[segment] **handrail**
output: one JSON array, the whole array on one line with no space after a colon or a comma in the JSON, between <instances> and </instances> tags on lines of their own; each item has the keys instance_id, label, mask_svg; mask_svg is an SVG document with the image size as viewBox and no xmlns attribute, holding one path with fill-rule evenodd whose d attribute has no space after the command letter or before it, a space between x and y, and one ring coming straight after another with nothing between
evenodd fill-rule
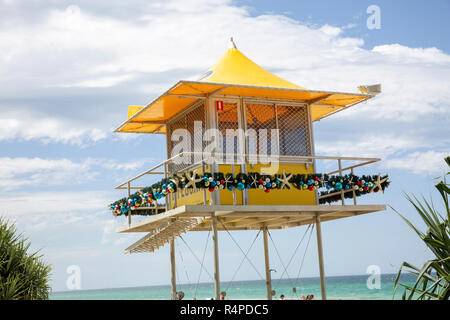
<instances>
[{"instance_id":1,"label":"handrail","mask_svg":"<svg viewBox=\"0 0 450 320\"><path fill-rule=\"evenodd\" d=\"M340 171L344 171L376 162L381 161L381 158L371 158L353 157L331 156L291 156L278 155L274 156L268 156L270 157L282 159L303 160L324 160L365 161L365 162L351 166L343 168L339 170L332 171L326 174L332 174L337 173ZM214 157L220 156L219 157L231 155L236 157L236 154L218 153L192 152L182 152L156 165L150 169L130 179L115 187L115 189L126 189L128 188L123 186L148 174L159 174L163 175L165 172L154 172L152 171L167 164L174 161L176 159L188 155L208 155ZM242 157L257 157L261 155L249 154L243 154L237 156ZM200 161L189 166L188 168L193 166L198 165L210 159L207 158ZM186 171L186 168L181 171Z\"/></svg>"},{"instance_id":2,"label":"handrail","mask_svg":"<svg viewBox=\"0 0 450 320\"><path fill-rule=\"evenodd\" d=\"M149 174L157 174L167 176L175 173L188 171L196 168L202 166L204 172L205 163L213 160L212 163L223 162L219 159L235 159L235 158L244 160L233 163L224 163L232 166L232 171L234 175L234 165L250 164L249 159L257 158L262 155L248 154L238 154L194 152L182 152L160 163L115 187L115 189L127 189L129 197L132 190L140 190L144 187L131 186L131 182ZM271 159L278 159L288 161L292 164L298 161L297 163L315 164L315 160L337 160L339 169L326 173L329 175L337 173L342 175L344 171L350 170L353 175L353 169L382 160L379 158L346 157L338 156L307 156L263 155ZM173 162L177 159L186 156L197 156L202 156L201 160L187 166L180 170L173 172L168 172L168 164ZM355 192L353 188L350 190L341 190L333 193L320 196L316 193L317 200L341 194L341 204L345 206L345 193L349 192L353 192L353 204L357 204ZM166 208L167 211L171 207L170 198L167 199L164 207L156 205L156 214L160 208ZM342 161L357 161L362 162L342 168ZM233 203L236 204L236 198L235 191L233 191ZM204 189L203 196L205 206L206 204L206 194ZM131 225L131 215L129 215L128 224ZM163 171L154 171L157 169L163 167ZM140 209L150 209L147 207L137 208ZM234 158L227 158L231 156ZM174 205L176 206L176 199ZM243 203L245 202L243 198Z\"/></svg>"}]
</instances>

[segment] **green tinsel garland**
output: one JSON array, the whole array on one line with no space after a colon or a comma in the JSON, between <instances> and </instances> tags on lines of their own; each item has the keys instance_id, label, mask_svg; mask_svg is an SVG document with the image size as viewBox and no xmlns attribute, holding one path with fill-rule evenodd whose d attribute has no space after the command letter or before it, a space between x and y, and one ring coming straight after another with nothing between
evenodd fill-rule
<instances>
[{"instance_id":1,"label":"green tinsel garland","mask_svg":"<svg viewBox=\"0 0 450 320\"><path fill-rule=\"evenodd\" d=\"M208 172L198 177L196 173L190 172L181 176L175 175L169 178L165 178L149 187L144 188L126 198L123 198L113 203L109 206L114 215L149 215L155 213L154 206L154 202L164 197L168 194L173 193L180 189L193 188L207 189L211 192L216 190L227 189L231 191L234 189L241 191L245 189L254 189L258 188L267 193L274 189L288 189L295 188L299 190L306 190L313 191L323 188L327 189L319 192L320 196L337 193L325 198L319 199L320 204L330 203L341 200L341 190L348 191L344 193L344 198L353 198L353 193L357 196L374 192L383 191L389 184L388 175L381 176L377 175L370 176L364 175L360 177L352 174L340 176L336 175L330 176L326 174L290 174L262 175L256 172L246 174L240 173L234 177L229 173L225 174L220 172L212 174ZM158 211L164 211L164 209L158 209ZM143 209L143 207L148 208L148 210ZM134 210L140 207L140 210Z\"/></svg>"}]
</instances>

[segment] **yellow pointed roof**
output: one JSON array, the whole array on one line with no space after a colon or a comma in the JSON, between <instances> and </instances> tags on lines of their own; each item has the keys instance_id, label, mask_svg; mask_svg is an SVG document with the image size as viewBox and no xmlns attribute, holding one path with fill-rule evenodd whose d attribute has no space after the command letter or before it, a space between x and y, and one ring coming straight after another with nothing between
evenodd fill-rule
<instances>
[{"instance_id":1,"label":"yellow pointed roof","mask_svg":"<svg viewBox=\"0 0 450 320\"><path fill-rule=\"evenodd\" d=\"M228 49L216 64L215 64L202 75L198 81L202 82L219 83L265 87L269 87L293 89L301 89L306 90L306 88L297 85L281 78L266 70L255 63L247 57L235 47L233 47Z\"/></svg>"},{"instance_id":2,"label":"yellow pointed roof","mask_svg":"<svg viewBox=\"0 0 450 320\"><path fill-rule=\"evenodd\" d=\"M237 49L231 38L232 45L221 58L196 81L180 81L146 107L130 106L127 121L114 131L119 132L150 133L166 133L165 124L173 117L200 99L212 97L216 94L227 96L256 97L269 99L283 99L294 100L311 105L312 120L314 121L373 97L373 94L330 92L332 91L319 91L309 90L281 78L266 70L252 61Z\"/></svg>"}]
</instances>

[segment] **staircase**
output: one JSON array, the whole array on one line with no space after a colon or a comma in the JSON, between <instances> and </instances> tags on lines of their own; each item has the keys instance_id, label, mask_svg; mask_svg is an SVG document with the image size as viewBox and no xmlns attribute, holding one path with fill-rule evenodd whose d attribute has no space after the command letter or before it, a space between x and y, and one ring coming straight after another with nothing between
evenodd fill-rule
<instances>
[{"instance_id":1,"label":"staircase","mask_svg":"<svg viewBox=\"0 0 450 320\"><path fill-rule=\"evenodd\" d=\"M152 252L163 246L168 243L175 238L197 226L198 225L203 222L204 218L176 218L169 221L163 223L154 230L149 233L144 237L133 244L123 251L124 253L147 252Z\"/></svg>"}]
</instances>

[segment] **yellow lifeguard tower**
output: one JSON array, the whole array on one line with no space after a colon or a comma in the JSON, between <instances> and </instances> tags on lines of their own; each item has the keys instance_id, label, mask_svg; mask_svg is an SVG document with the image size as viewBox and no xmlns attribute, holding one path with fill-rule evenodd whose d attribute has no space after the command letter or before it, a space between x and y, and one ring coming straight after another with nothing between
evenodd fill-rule
<instances>
[{"instance_id":1,"label":"yellow lifeguard tower","mask_svg":"<svg viewBox=\"0 0 450 320\"><path fill-rule=\"evenodd\" d=\"M320 222L385 210L385 205L357 205L357 195L383 190L388 183L387 177L356 177L353 169L381 160L376 158L315 156L312 123L374 97L379 91L379 86L360 87L361 93L347 93L309 90L278 77L254 63L238 50L231 38L231 46L217 63L204 73L198 81L180 81L147 106L133 106L129 108L127 121L117 128L116 132L165 134L167 138L167 160L116 187L128 190L128 197L110 205L114 213L128 215L128 224L119 228L117 232L143 232L147 235L127 248L125 253L152 252L167 243L171 243L172 283L172 298L176 297L174 239L185 232L212 230L214 243L215 295L219 300L220 288L217 232L221 230L263 230L264 240L268 299L272 298L267 238L267 229L279 229L311 224L316 226L322 294L322 299L326 299ZM151 187L137 186L136 181L151 174L164 175L162 182ZM336 169L322 174L316 173L316 161L336 160ZM132 215L149 215L133 222ZM347 197L352 203L344 203ZM330 205L339 200L338 205Z\"/></svg>"}]
</instances>

